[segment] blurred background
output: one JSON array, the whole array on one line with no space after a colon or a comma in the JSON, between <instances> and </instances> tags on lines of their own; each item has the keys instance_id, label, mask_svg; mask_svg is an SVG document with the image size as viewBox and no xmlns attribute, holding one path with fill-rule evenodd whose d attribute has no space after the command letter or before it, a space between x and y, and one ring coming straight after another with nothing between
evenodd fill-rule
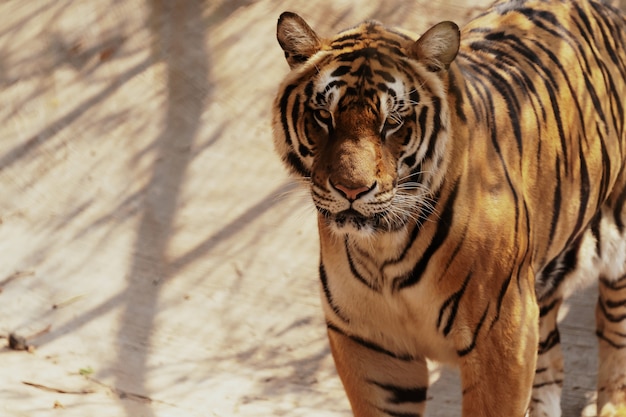
<instances>
[{"instance_id":1,"label":"blurred background","mask_svg":"<svg viewBox=\"0 0 626 417\"><path fill-rule=\"evenodd\" d=\"M439 20L453 20L461 25L491 2L477 1L220 0L179 2L126 0L1 1L0 7L0 337L0 416L116 416L139 417L176 416L351 416L350 410L330 357L318 295L317 269L318 253L315 215L306 193L289 180L271 146L270 111L277 86L289 70L275 38L276 19L284 9L300 13L322 37L370 18L420 33ZM568 368L564 405L566 416L593 415L596 358L593 311L593 287L564 306L562 327ZM459 385L456 371L433 367L429 417L459 415Z\"/></svg>"}]
</instances>

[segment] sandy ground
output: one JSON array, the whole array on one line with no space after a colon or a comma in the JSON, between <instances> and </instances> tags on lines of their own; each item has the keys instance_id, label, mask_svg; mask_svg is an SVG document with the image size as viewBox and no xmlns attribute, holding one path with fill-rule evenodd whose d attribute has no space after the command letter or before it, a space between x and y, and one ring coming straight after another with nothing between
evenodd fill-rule
<instances>
[{"instance_id":1,"label":"sandy ground","mask_svg":"<svg viewBox=\"0 0 626 417\"><path fill-rule=\"evenodd\" d=\"M174 416L351 416L330 356L319 304L316 271L318 252L313 210L305 193L293 186L273 152L269 125L270 108L277 85L288 69L275 39L275 20L284 9L299 12L323 35L372 17L419 32L442 19L465 23L486 1L387 0L383 2L335 0L214 0L172 8L169 2L128 0L52 1L1 1L0 7L0 334L26 336L31 352L0 349L0 416L117 416L140 417ZM564 307L563 333L568 371L564 401L565 416L578 416L594 398L596 356L593 323L594 288L590 288ZM459 415L459 385L456 371L434 368L429 417Z\"/></svg>"}]
</instances>

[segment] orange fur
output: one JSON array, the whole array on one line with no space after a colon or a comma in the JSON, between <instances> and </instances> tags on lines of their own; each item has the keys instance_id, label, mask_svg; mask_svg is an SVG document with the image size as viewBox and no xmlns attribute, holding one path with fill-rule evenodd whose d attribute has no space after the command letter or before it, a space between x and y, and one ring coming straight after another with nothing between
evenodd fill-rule
<instances>
[{"instance_id":1,"label":"orange fur","mask_svg":"<svg viewBox=\"0 0 626 417\"><path fill-rule=\"evenodd\" d=\"M611 248L626 248L626 172L622 169L626 152L626 79L626 21L616 11L594 2L503 1L460 31L451 21L436 25L417 39L370 21L328 39L320 38L299 16L285 12L278 22L278 37L292 71L281 85L274 107L275 147L293 174L309 179L318 217L321 252L320 275L322 297L332 354L356 417L423 416L428 382L425 358L456 364L461 368L464 416L558 416L562 368L556 319L559 304L576 282L593 277L606 280L608 289L597 318L601 349L599 409L618 409L625 405L626 374L614 368L626 364L626 349L618 348L626 337L626 322L610 320L626 311L621 278L626 275L626 266Z\"/></svg>"}]
</instances>

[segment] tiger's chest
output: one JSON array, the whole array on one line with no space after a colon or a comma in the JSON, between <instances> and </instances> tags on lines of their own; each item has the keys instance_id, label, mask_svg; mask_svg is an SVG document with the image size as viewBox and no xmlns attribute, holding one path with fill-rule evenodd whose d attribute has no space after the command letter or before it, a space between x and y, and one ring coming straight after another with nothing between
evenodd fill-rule
<instances>
[{"instance_id":1,"label":"tiger's chest","mask_svg":"<svg viewBox=\"0 0 626 417\"><path fill-rule=\"evenodd\" d=\"M380 350L390 352L399 357L426 357L441 362L454 363L458 358L454 337L441 331L442 320L441 305L446 302L444 295L439 293L427 274L419 284L406 289L399 289L394 287L399 268L392 265L380 265L354 247L344 244L322 251L322 260L320 270L322 302L329 325L337 327L342 331Z\"/></svg>"}]
</instances>

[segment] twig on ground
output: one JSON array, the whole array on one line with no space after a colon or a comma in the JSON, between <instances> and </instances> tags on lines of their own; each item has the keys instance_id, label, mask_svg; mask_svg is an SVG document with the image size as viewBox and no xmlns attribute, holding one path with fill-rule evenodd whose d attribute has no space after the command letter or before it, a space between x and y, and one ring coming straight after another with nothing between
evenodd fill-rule
<instances>
[{"instance_id":1,"label":"twig on ground","mask_svg":"<svg viewBox=\"0 0 626 417\"><path fill-rule=\"evenodd\" d=\"M46 391L58 393L63 394L90 394L96 392L93 390L86 389L80 390L68 390L60 388L52 387L41 384L36 383L27 381L22 381L23 384Z\"/></svg>"},{"instance_id":2,"label":"twig on ground","mask_svg":"<svg viewBox=\"0 0 626 417\"><path fill-rule=\"evenodd\" d=\"M4 280L0 281L0 292L2 292L2 288L14 280L24 277L32 276L35 275L35 271L17 271L5 278Z\"/></svg>"}]
</instances>

